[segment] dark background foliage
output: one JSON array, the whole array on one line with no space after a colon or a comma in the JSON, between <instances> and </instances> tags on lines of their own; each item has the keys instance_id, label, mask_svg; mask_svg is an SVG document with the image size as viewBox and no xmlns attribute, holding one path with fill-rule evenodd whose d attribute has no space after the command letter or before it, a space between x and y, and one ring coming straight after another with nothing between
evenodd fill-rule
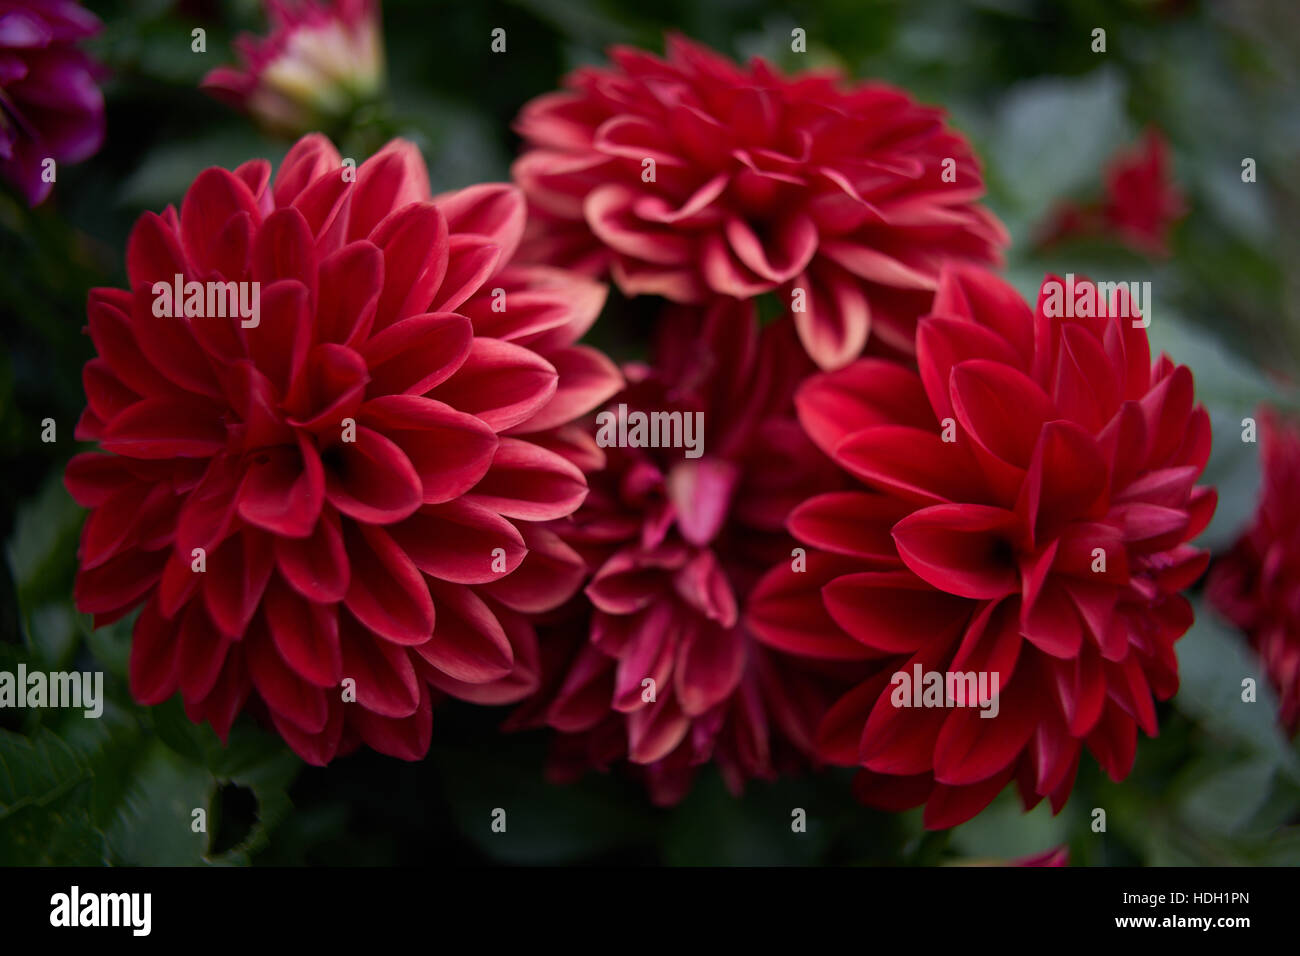
<instances>
[{"instance_id":1,"label":"dark background foliage","mask_svg":"<svg viewBox=\"0 0 1300 956\"><path fill-rule=\"evenodd\" d=\"M83 397L79 371L92 352L82 330L87 289L124 283L125 237L140 211L177 203L200 168L282 156L289 143L263 137L248 120L197 91L207 70L232 60L229 42L240 29L263 30L256 0L107 0L88 4L107 24L92 48L107 66L108 140L96 158L61 170L52 199L33 212L11 193L0 193L0 537L8 543L0 574L0 669L104 669L111 701L98 722L56 711L0 711L0 864L57 863L786 863L918 864L1005 860L1068 843L1074 864L1300 863L1300 759L1273 723L1274 702L1243 639L1204 610L1179 648L1184 686L1161 712L1161 737L1141 741L1133 776L1115 785L1086 760L1068 807L1056 818L1043 806L1024 816L1009 792L977 819L948 833L925 834L917 814L883 815L853 804L846 770L752 786L734 800L713 771L702 772L688 800L672 810L652 808L636 785L614 774L559 787L544 780L545 734L500 735L502 713L449 703L436 714L432 755L416 765L364 753L312 769L245 717L224 749L208 728L190 725L176 700L150 711L131 702L125 683L129 622L94 632L70 602L81 513L60 485ZM886 79L948 109L985 161L991 205L1014 233L1009 275L1029 295L1047 270L1152 279L1157 299L1151 338L1192 369L1217 431L1208 480L1220 486L1221 508L1203 543L1218 550L1232 540L1256 503L1258 446L1240 442L1240 420L1264 400L1289 405L1300 356L1300 287L1291 265L1300 253L1300 82L1300 7L1280 1L834 0L812 5L759 0L521 0L466 3L385 0L389 97L330 129L346 155L365 156L393 133L414 138L424 151L436 191L505 177L518 143L509 125L521 106L615 42L662 50L663 32L674 29L735 57L762 55L790 69L835 64L854 77ZM1174 233L1172 258L1156 262L1108 242L1077 243L1040 255L1031 241L1056 201L1099 196L1106 160L1151 125L1165 131L1191 211ZM622 355L637 345L610 317L597 327L596 342ZM1240 702L1241 677L1261 680L1259 703ZM493 808L508 809L508 833L490 832ZM489 52L493 28L507 29L507 54ZM208 833L191 832L191 810L208 809ZM190 30L207 29L207 53L191 53ZM790 52L791 29L806 30L808 53ZM1241 182L1243 158L1257 160L1259 182ZM808 833L791 832L792 809L807 810ZM1107 810L1107 833L1091 831L1093 807ZM1091 52L1091 31L1107 30L1107 53ZM58 441L41 442L41 421L57 422ZM614 296L610 314L629 309Z\"/></svg>"}]
</instances>

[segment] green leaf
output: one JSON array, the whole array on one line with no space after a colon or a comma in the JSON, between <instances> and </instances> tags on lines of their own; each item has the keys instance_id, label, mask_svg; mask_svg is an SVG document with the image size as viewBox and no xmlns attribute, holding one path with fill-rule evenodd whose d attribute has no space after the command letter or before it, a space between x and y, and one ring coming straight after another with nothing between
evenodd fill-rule
<instances>
[{"instance_id":1,"label":"green leaf","mask_svg":"<svg viewBox=\"0 0 1300 956\"><path fill-rule=\"evenodd\" d=\"M712 770L699 775L687 799L674 810L664 839L664 859L668 865L717 866L810 865L820 859L831 839L831 829L808 779L785 779L772 784L751 781L741 799L731 796L718 773ZM794 831L795 809L804 810L805 832Z\"/></svg>"},{"instance_id":2,"label":"green leaf","mask_svg":"<svg viewBox=\"0 0 1300 956\"><path fill-rule=\"evenodd\" d=\"M1293 780L1300 780L1300 763L1276 722L1277 704L1262 665L1249 650L1241 636L1223 624L1204 606L1195 601L1196 622L1177 645L1180 668L1180 689L1174 700L1175 706L1199 722L1210 734L1243 744L1256 754L1271 761ZM1254 678L1256 687L1256 701L1242 701L1243 678Z\"/></svg>"}]
</instances>

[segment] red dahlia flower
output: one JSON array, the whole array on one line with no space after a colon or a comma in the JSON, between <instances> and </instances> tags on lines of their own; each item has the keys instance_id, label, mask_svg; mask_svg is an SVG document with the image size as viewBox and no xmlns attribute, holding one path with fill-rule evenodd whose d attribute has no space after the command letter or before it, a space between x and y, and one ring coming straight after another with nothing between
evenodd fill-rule
<instances>
[{"instance_id":1,"label":"red dahlia flower","mask_svg":"<svg viewBox=\"0 0 1300 956\"><path fill-rule=\"evenodd\" d=\"M313 134L292 147L272 184L266 161L201 172L180 207L140 218L126 248L131 290L94 289L89 296L89 332L99 354L83 370L88 404L76 434L106 451L72 459L64 481L75 499L92 510L82 534L77 606L103 625L144 604L134 627L129 679L137 701L152 706L179 691L192 721L208 720L223 738L246 702L265 715L303 758L319 765L363 741L381 752L415 760L427 750L434 691L473 697L473 688L491 686L494 699L517 699L530 691L536 650L525 614L562 603L580 584L582 564L539 524L571 513L587 493L581 471L547 445L566 446L562 425L611 395L622 383L609 360L572 343L599 311L604 291L590 280L508 264L524 228L524 199L509 185L477 186L431 200L425 167L414 145L396 140L353 172L326 139ZM260 296L258 321L211 312L171 318L165 301L175 281Z\"/></svg>"},{"instance_id":2,"label":"red dahlia flower","mask_svg":"<svg viewBox=\"0 0 1300 956\"><path fill-rule=\"evenodd\" d=\"M223 66L210 71L201 85L216 98L252 115L266 127L292 136L345 118L356 106L378 95L384 80L384 60L378 0L264 0L272 31L265 39L244 33L233 44L243 68Z\"/></svg>"},{"instance_id":3,"label":"red dahlia flower","mask_svg":"<svg viewBox=\"0 0 1300 956\"><path fill-rule=\"evenodd\" d=\"M701 414L705 433L701 455L680 447L608 447L606 466L589 474L591 493L579 512L553 526L595 571L585 591L591 605L545 640L547 688L514 719L517 726L543 722L564 733L556 753L568 770L604 765L623 756L643 770L656 803L674 803L687 793L695 766L715 758L733 791L751 777L771 778L778 767L807 759L816 719L830 702L816 668L755 645L741 615L749 589L772 560L791 560L792 541L781 526L792 505L840 479L797 427L792 404L794 385L813 367L797 348L790 322L772 324L760 333L752 305L723 300L707 310L677 308L663 319L656 363L628 368L629 387L606 410L625 408L630 435L640 413Z\"/></svg>"},{"instance_id":4,"label":"red dahlia flower","mask_svg":"<svg viewBox=\"0 0 1300 956\"><path fill-rule=\"evenodd\" d=\"M1280 698L1280 721L1293 736L1300 730L1300 504L1295 493L1300 484L1300 428L1268 411L1261 415L1263 484L1259 505L1250 527L1227 553L1215 560L1208 575L1206 594L1213 605L1246 634L1265 665Z\"/></svg>"},{"instance_id":5,"label":"red dahlia flower","mask_svg":"<svg viewBox=\"0 0 1300 956\"><path fill-rule=\"evenodd\" d=\"M608 268L626 294L654 293L682 303L702 303L715 294L744 299L779 289L788 308L801 288L804 309L794 312L800 338L811 357L824 368L837 368L859 355L870 334L895 349L911 353L915 320L931 300L941 260L993 263L1008 240L1000 223L974 201L984 193L979 168L966 140L944 124L942 111L919 105L901 91L880 83L847 86L832 72L805 72L788 78L758 58L745 68L675 35L669 38L667 60L630 48L613 49L614 68L581 68L568 79L568 90L542 96L524 108L517 125L529 148L514 166L514 176L527 192L537 229L528 254L600 275Z\"/></svg>"},{"instance_id":6,"label":"red dahlia flower","mask_svg":"<svg viewBox=\"0 0 1300 956\"><path fill-rule=\"evenodd\" d=\"M1113 302L1107 318L1047 318L1042 297L1034 313L1005 282L979 269L947 268L917 335L918 372L869 358L807 382L796 397L800 421L816 443L863 486L812 498L793 511L787 526L810 549L807 573L774 568L750 597L750 627L770 647L823 660L877 659L877 671L837 703L819 728L819 752L831 762L864 767L856 783L861 799L880 808L901 809L924 804L927 828L950 827L974 816L1014 777L1027 808L1047 796L1058 811L1068 796L1084 745L1114 780L1127 776L1135 755L1136 729L1157 734L1154 699L1168 699L1177 687L1176 641L1193 620L1190 604L1179 593L1203 572L1208 555L1185 544L1205 527L1217 502L1213 489L1193 487L1211 451L1209 416L1193 402L1193 375L1164 356L1152 364L1146 334L1126 316L1127 302ZM986 678L977 696L967 683L929 701L906 690L919 667L920 676L970 674Z\"/></svg>"},{"instance_id":7,"label":"red dahlia flower","mask_svg":"<svg viewBox=\"0 0 1300 956\"><path fill-rule=\"evenodd\" d=\"M59 163L77 163L93 155L103 142L105 126L103 97L96 83L99 68L75 44L101 30L100 20L72 0L0 0L0 176L14 183L32 207L45 200L54 186L43 177L47 158Z\"/></svg>"}]
</instances>

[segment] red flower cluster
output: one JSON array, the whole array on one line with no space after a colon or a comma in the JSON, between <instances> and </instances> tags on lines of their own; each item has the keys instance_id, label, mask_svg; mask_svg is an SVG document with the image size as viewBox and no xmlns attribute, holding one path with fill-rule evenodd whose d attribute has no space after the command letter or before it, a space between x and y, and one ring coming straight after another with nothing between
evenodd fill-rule
<instances>
[{"instance_id":1,"label":"red flower cluster","mask_svg":"<svg viewBox=\"0 0 1300 956\"><path fill-rule=\"evenodd\" d=\"M778 650L829 660L876 659L877 669L836 704L819 729L820 752L828 761L863 767L856 786L863 800L889 810L924 804L926 827L947 828L974 816L1013 778L1027 807L1047 796L1058 810L1068 796L1084 746L1116 781L1126 776L1134 760L1137 728L1157 733L1154 700L1168 699L1178 686L1174 642L1192 622L1191 606L1178 592L1201 575L1209 555L1185 544L1207 525L1217 501L1213 489L1194 487L1210 453L1210 424L1204 409L1194 406L1192 373L1162 357L1152 364L1145 331L1130 321L1128 303L1116 300L1102 317L1056 319L1026 306L1007 283L977 269L948 268L917 336L918 372L869 358L805 383L797 398L800 420L815 442L863 486L812 497L792 513L788 528L811 549L806 573L778 565L756 589L750 600L750 626L759 639ZM935 673L954 691L914 710L904 678ZM993 694L975 699L971 685L950 685L947 676L971 673L986 675Z\"/></svg>"},{"instance_id":2,"label":"red flower cluster","mask_svg":"<svg viewBox=\"0 0 1300 956\"><path fill-rule=\"evenodd\" d=\"M1057 208L1044 232L1043 243L1048 244L1064 239L1100 235L1111 236L1150 256L1163 257L1168 255L1169 231L1187 210L1183 195L1173 180L1168 155L1168 144L1158 131L1150 129L1140 144L1115 156L1105 173L1105 195L1101 202L1092 204L1066 203Z\"/></svg>"},{"instance_id":3,"label":"red flower cluster","mask_svg":"<svg viewBox=\"0 0 1300 956\"><path fill-rule=\"evenodd\" d=\"M1292 736L1300 730L1300 505L1295 492L1300 486L1300 427L1267 410L1261 417L1263 485L1257 512L1245 534L1211 566L1205 593L1212 604L1247 636L1267 669L1280 698L1279 720Z\"/></svg>"},{"instance_id":4,"label":"red flower cluster","mask_svg":"<svg viewBox=\"0 0 1300 956\"><path fill-rule=\"evenodd\" d=\"M704 426L693 458L680 447L610 447L605 467L590 474L591 494L577 513L552 527L585 558L594 575L584 591L591 610L563 623L576 642L557 633L549 686L515 723L545 723L565 733L555 749L564 777L623 757L641 767L656 803L673 803L686 795L695 767L714 759L735 792L750 778L774 778L777 768L808 763L816 721L832 700L816 662L801 662L755 644L740 614L751 586L772 561L789 557L794 543L782 528L789 510L809 495L838 482L833 466L811 445L794 418L793 389L813 367L798 348L789 322L759 328L752 305L722 299L705 313L696 308L672 308L661 318L655 363L628 367L629 387L598 417L612 432L616 421L674 421L687 431L695 420Z\"/></svg>"},{"instance_id":5,"label":"red flower cluster","mask_svg":"<svg viewBox=\"0 0 1300 956\"><path fill-rule=\"evenodd\" d=\"M966 140L944 124L941 111L919 105L899 89L878 83L844 86L833 72L806 72L787 78L759 59L744 68L679 37L670 37L666 60L636 49L616 48L613 68L582 68L569 77L568 90L539 97L523 110L517 125L528 146L513 172L530 199L533 228L527 254L599 275L609 270L625 294L658 294L679 303L704 303L718 295L746 299L779 289L808 353L823 369L839 368L860 354L870 335L900 353L911 354L916 317L927 309L942 261L996 262L1008 239L1000 223L974 201L984 193L979 168Z\"/></svg>"},{"instance_id":6,"label":"red flower cluster","mask_svg":"<svg viewBox=\"0 0 1300 956\"><path fill-rule=\"evenodd\" d=\"M423 162L413 144L395 141L356 170L348 167L327 139L307 136L290 151L272 184L266 161L201 172L179 209L141 217L126 249L130 289L93 289L89 301L89 332L98 353L83 372L88 404L76 434L106 451L79 455L68 466L65 483L76 500L92 510L81 540L76 605L102 625L144 605L134 627L129 676L136 699L154 705L180 691L191 720L208 720L222 737L246 703L263 712L303 759L322 764L360 743L412 760L426 752L435 691L513 701L532 691L537 654L528 614L563 603L580 584L581 564L539 524L571 513L587 494L583 473L561 454L574 440L559 428L622 387L617 371L604 357L573 344L602 308L602 287L556 270L508 265L524 228L525 204L513 186L488 184L432 199Z\"/></svg>"}]
</instances>

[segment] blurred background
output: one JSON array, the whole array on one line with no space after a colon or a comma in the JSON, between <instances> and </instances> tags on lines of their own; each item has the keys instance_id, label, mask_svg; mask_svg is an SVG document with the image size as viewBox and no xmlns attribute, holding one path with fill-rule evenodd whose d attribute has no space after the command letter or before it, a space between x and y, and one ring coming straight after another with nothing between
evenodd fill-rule
<instances>
[{"instance_id":1,"label":"blurred background","mask_svg":"<svg viewBox=\"0 0 1300 956\"><path fill-rule=\"evenodd\" d=\"M887 816L855 805L847 770L752 786L735 800L711 771L675 809L651 807L638 784L610 774L560 788L544 780L545 733L498 734L504 712L447 703L436 713L430 759L412 765L366 753L311 769L245 717L224 749L209 729L189 724L177 700L151 710L135 706L125 688L129 622L92 632L70 601L81 512L61 486L84 399L79 374L92 349L82 330L87 289L125 283L125 238L138 214L177 202L200 169L264 156L277 163L290 145L197 89L207 71L235 61L230 42L240 31L267 32L257 0L125 0L87 3L106 26L87 46L106 67L107 139L101 152L80 166L61 166L52 198L32 211L14 192L0 192L0 518L0 669L104 669L109 703L97 722L48 711L0 710L0 864L70 863L430 864L951 864L1007 861L1068 845L1072 865L1298 864L1300 855L1300 756L1276 725L1268 683L1241 636L1199 606L1197 626L1178 644L1183 686L1161 710L1159 739L1141 739L1133 775L1115 785L1085 759L1070 803L1054 818L1045 805L1025 816L1010 790L976 819L949 832L924 833L918 812ZM1241 421L1264 401L1291 408L1300 355L1300 229L1300 6L1283 0L982 0L833 0L811 5L762 0L484 0L475 3L383 0L386 93L329 121L344 156L364 157L393 134L415 139L426 156L435 192L506 177L518 143L510 124L525 101L558 87L563 74L620 42L662 52L664 31L678 31L738 59L758 54L788 69L833 65L853 77L885 80L947 110L984 160L990 205L1013 232L1008 274L1031 297L1046 271L1151 280L1156 297L1151 339L1191 369L1216 427L1215 449L1205 481L1220 487L1220 511L1201 544L1221 551L1239 534L1257 502L1259 446L1240 441ZM1105 203L1108 169L1149 134L1168 143L1171 179L1187 213L1162 227L1165 252L1102 230L1071 237L1068 211ZM610 321L598 324L594 340L624 358L630 348ZM1259 680L1259 702L1240 704L1241 677ZM491 811L509 806L508 833L491 833ZM191 832L191 808L208 807L208 833ZM807 810L807 833L791 833L792 809ZM40 421L54 418L59 441L42 443ZM506 54L490 52L493 29L506 30ZM792 30L806 31L807 53L791 52ZM191 51L193 29L206 30L206 53ZM1093 832L1093 807L1106 810L1106 832ZM1255 182L1243 182L1243 160L1254 159ZM1105 29L1105 52L1094 52L1096 28Z\"/></svg>"}]
</instances>

